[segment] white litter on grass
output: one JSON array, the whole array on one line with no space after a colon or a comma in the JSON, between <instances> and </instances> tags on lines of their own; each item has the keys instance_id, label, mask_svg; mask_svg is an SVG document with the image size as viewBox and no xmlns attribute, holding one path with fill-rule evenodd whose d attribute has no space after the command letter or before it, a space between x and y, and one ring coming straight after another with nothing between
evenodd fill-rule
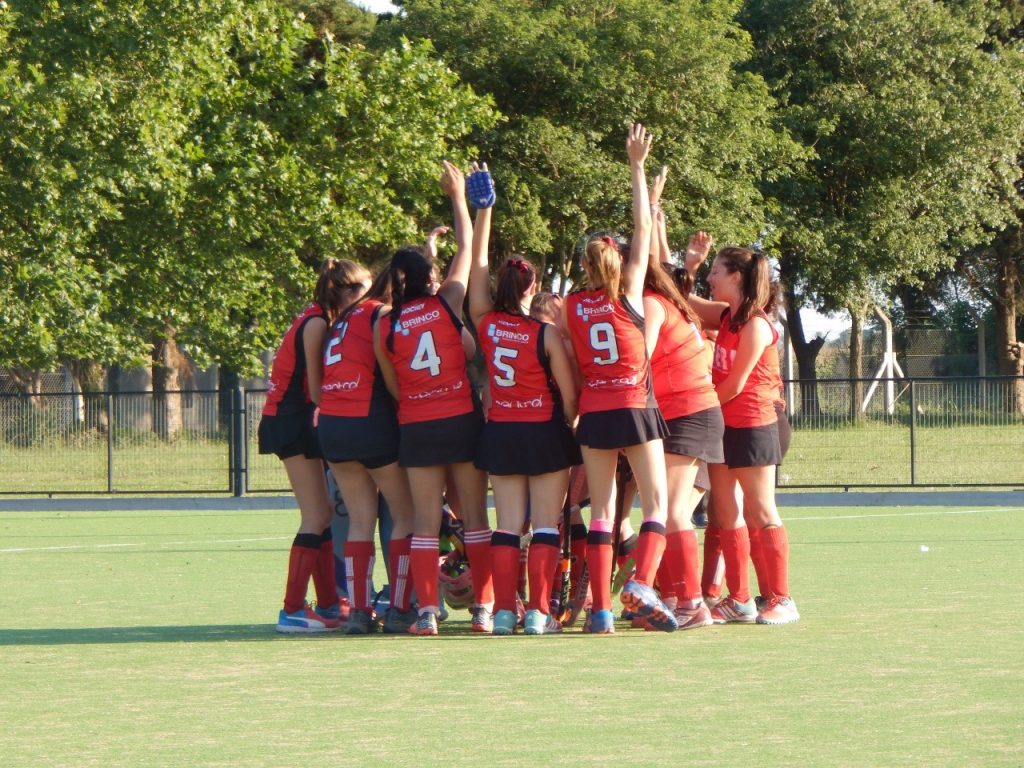
<instances>
[{"instance_id":1,"label":"white litter on grass","mask_svg":"<svg viewBox=\"0 0 1024 768\"><path fill-rule=\"evenodd\" d=\"M921 544L920 549L921 553L925 553L929 552L929 546Z\"/></svg>"}]
</instances>

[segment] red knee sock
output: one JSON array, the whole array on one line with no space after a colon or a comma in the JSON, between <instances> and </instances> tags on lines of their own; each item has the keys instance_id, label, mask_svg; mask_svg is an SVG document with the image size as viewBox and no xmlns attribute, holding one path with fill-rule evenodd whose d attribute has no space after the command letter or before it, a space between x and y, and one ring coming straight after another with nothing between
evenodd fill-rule
<instances>
[{"instance_id":1,"label":"red knee sock","mask_svg":"<svg viewBox=\"0 0 1024 768\"><path fill-rule=\"evenodd\" d=\"M674 531L666 534L666 543L657 577L662 599L672 595L683 600L684 585L682 535L685 531Z\"/></svg>"},{"instance_id":2,"label":"red knee sock","mask_svg":"<svg viewBox=\"0 0 1024 768\"><path fill-rule=\"evenodd\" d=\"M422 536L414 535L411 540L410 557L413 580L420 610L429 608L435 611L439 610L438 584L439 574L439 547L438 537Z\"/></svg>"},{"instance_id":3,"label":"red knee sock","mask_svg":"<svg viewBox=\"0 0 1024 768\"><path fill-rule=\"evenodd\" d=\"M750 598L749 588L748 565L750 546L747 528L743 526L734 530L721 530L720 535L722 549L725 560L726 581L730 593L730 597L740 602L747 602Z\"/></svg>"},{"instance_id":4,"label":"red knee sock","mask_svg":"<svg viewBox=\"0 0 1024 768\"><path fill-rule=\"evenodd\" d=\"M609 610L611 606L611 596L610 585L612 569L613 555L610 532L596 531L592 529L588 534L587 561L592 598L592 606L594 611L601 610Z\"/></svg>"},{"instance_id":5,"label":"red knee sock","mask_svg":"<svg viewBox=\"0 0 1024 768\"><path fill-rule=\"evenodd\" d=\"M675 597L676 593L674 583L675 576L671 571L671 566L669 562L671 558L668 542L668 534L666 537L666 547L659 565L655 581L655 585L662 600L666 600L671 597Z\"/></svg>"},{"instance_id":6,"label":"red knee sock","mask_svg":"<svg viewBox=\"0 0 1024 768\"><path fill-rule=\"evenodd\" d=\"M411 536L398 539L392 539L389 546L390 586L390 603L399 611L404 612L409 610L411 594L410 559Z\"/></svg>"},{"instance_id":7,"label":"red knee sock","mask_svg":"<svg viewBox=\"0 0 1024 768\"><path fill-rule=\"evenodd\" d=\"M763 530L756 527L748 528L750 544L750 558L753 565L758 585L759 594L764 597L769 598L773 595L769 568L765 559Z\"/></svg>"},{"instance_id":8,"label":"red knee sock","mask_svg":"<svg viewBox=\"0 0 1024 768\"><path fill-rule=\"evenodd\" d=\"M773 596L789 597L788 570L789 546L787 530L783 527L770 527L761 530L762 549Z\"/></svg>"},{"instance_id":9,"label":"red knee sock","mask_svg":"<svg viewBox=\"0 0 1024 768\"><path fill-rule=\"evenodd\" d=\"M721 529L716 526L709 524L704 533L704 555L701 582L701 589L703 594L709 597L720 597L723 574L719 574L722 551L721 542Z\"/></svg>"},{"instance_id":10,"label":"red knee sock","mask_svg":"<svg viewBox=\"0 0 1024 768\"><path fill-rule=\"evenodd\" d=\"M679 600L686 600L693 601L702 599L701 584L699 573L698 545L696 533L693 529L680 531L682 554L682 585L677 587L676 595Z\"/></svg>"},{"instance_id":11,"label":"red knee sock","mask_svg":"<svg viewBox=\"0 0 1024 768\"><path fill-rule=\"evenodd\" d=\"M494 602L494 592L491 574L490 551L492 532L487 528L480 529L466 530L465 535L466 554L472 572L472 576L475 604L485 606L492 606ZM518 563L513 573L517 579L518 573Z\"/></svg>"},{"instance_id":12,"label":"red knee sock","mask_svg":"<svg viewBox=\"0 0 1024 768\"><path fill-rule=\"evenodd\" d=\"M294 613L303 609L305 605L306 592L310 578L316 567L319 556L321 536L317 534L305 534L301 533L296 535L290 551L287 581L284 602L284 610L288 613Z\"/></svg>"},{"instance_id":13,"label":"red knee sock","mask_svg":"<svg viewBox=\"0 0 1024 768\"><path fill-rule=\"evenodd\" d=\"M557 533L538 533L533 536L528 553L529 588L528 593L529 598L527 608L538 610L545 614L550 613L550 598L554 575L560 555L559 538Z\"/></svg>"},{"instance_id":14,"label":"red knee sock","mask_svg":"<svg viewBox=\"0 0 1024 768\"><path fill-rule=\"evenodd\" d=\"M371 606L372 592L372 576L375 559L375 549L373 541L354 541L350 539L344 544L344 553L346 564L347 583L351 607L358 610L369 611Z\"/></svg>"},{"instance_id":15,"label":"red knee sock","mask_svg":"<svg viewBox=\"0 0 1024 768\"><path fill-rule=\"evenodd\" d=\"M338 600L332 532L330 526L322 532L317 562L312 575L318 605L327 608L337 604Z\"/></svg>"},{"instance_id":16,"label":"red knee sock","mask_svg":"<svg viewBox=\"0 0 1024 768\"><path fill-rule=\"evenodd\" d=\"M492 534L490 550L490 568L492 579L495 611L502 610L514 611L520 559L520 535L506 531L498 530ZM476 568L471 566L475 584L476 576Z\"/></svg>"},{"instance_id":17,"label":"red knee sock","mask_svg":"<svg viewBox=\"0 0 1024 768\"><path fill-rule=\"evenodd\" d=\"M635 553L636 567L634 579L638 582L652 586L666 545L665 528L663 524L652 521L645 521L641 527L638 543Z\"/></svg>"}]
</instances>

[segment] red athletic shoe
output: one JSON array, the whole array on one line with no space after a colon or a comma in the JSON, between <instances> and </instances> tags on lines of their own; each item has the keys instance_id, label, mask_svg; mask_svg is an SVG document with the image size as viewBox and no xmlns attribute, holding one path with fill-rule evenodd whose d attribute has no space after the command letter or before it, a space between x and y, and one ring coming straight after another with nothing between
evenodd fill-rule
<instances>
[{"instance_id":1,"label":"red athletic shoe","mask_svg":"<svg viewBox=\"0 0 1024 768\"><path fill-rule=\"evenodd\" d=\"M765 606L758 614L756 620L757 624L778 625L792 623L798 621L800 617L795 604L791 597L785 596L772 596L767 602Z\"/></svg>"}]
</instances>

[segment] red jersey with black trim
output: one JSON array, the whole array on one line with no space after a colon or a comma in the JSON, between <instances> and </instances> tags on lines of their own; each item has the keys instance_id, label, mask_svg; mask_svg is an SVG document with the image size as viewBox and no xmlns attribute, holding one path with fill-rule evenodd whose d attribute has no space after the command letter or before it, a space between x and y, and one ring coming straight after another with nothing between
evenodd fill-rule
<instances>
[{"instance_id":1,"label":"red jersey with black trim","mask_svg":"<svg viewBox=\"0 0 1024 768\"><path fill-rule=\"evenodd\" d=\"M498 422L542 422L551 420L555 412L556 398L551 384L550 364L544 348L544 336L547 324L529 317L497 311L493 311L484 315L478 326L478 340L487 365L491 402L488 412L488 420Z\"/></svg>"},{"instance_id":2,"label":"red jersey with black trim","mask_svg":"<svg viewBox=\"0 0 1024 768\"><path fill-rule=\"evenodd\" d=\"M368 300L360 303L342 316L329 330L323 357L324 366L321 393L320 412L326 415L345 417L365 417L369 415L372 401L382 398L390 398L383 383L373 344L373 325L384 304L375 300Z\"/></svg>"},{"instance_id":3,"label":"red jersey with black trim","mask_svg":"<svg viewBox=\"0 0 1024 768\"><path fill-rule=\"evenodd\" d=\"M643 334L643 317L632 308L624 297L616 301L610 299L604 289L596 291L577 291L569 294L565 303L570 337L583 380L583 386L579 402L579 414L628 408L648 408L656 405L651 387L650 370Z\"/></svg>"},{"instance_id":4,"label":"red jersey with black trim","mask_svg":"<svg viewBox=\"0 0 1024 768\"><path fill-rule=\"evenodd\" d=\"M781 378L777 345L779 338L778 332L763 311L755 315L767 322L772 331L772 342L766 347L757 361L741 392L731 400L721 405L725 426L737 428L746 428L764 426L777 422L777 415L774 404L779 397ZM729 309L723 313L717 338L711 376L716 387L728 377L735 359L741 335L749 327L750 322L743 324L737 331L732 331Z\"/></svg>"},{"instance_id":5,"label":"red jersey with black trim","mask_svg":"<svg viewBox=\"0 0 1024 768\"><path fill-rule=\"evenodd\" d=\"M720 404L712 382L710 362L706 353L706 343L702 333L695 323L689 322L675 304L660 294L645 291L644 297L656 300L663 308L665 315L650 361L653 381L654 394L663 417L667 420L679 418L713 408Z\"/></svg>"},{"instance_id":6,"label":"red jersey with black trim","mask_svg":"<svg viewBox=\"0 0 1024 768\"><path fill-rule=\"evenodd\" d=\"M311 303L305 307L295 319L283 339L273 358L267 397L262 412L264 416L288 415L304 411L312 403L308 389L307 366L303 341L305 327L309 320L317 317L326 319L326 315L318 303Z\"/></svg>"},{"instance_id":7,"label":"red jersey with black trim","mask_svg":"<svg viewBox=\"0 0 1024 768\"><path fill-rule=\"evenodd\" d=\"M462 342L462 324L441 296L428 296L411 301L401 307L398 322L391 337L392 347L385 343L385 349L396 371L399 392L398 418L401 425L461 415L474 411L472 389L466 370L466 357ZM390 316L383 320L382 332L387 343L394 318Z\"/></svg>"}]
</instances>

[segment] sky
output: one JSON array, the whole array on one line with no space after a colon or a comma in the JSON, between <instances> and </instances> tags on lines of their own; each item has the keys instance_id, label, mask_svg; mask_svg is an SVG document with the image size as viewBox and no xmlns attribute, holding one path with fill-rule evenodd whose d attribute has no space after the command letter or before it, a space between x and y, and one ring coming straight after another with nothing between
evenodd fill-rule
<instances>
[{"instance_id":1,"label":"sky","mask_svg":"<svg viewBox=\"0 0 1024 768\"><path fill-rule=\"evenodd\" d=\"M354 0L355 4L360 6L375 13L392 12L397 10L395 6L384 0Z\"/></svg>"}]
</instances>

